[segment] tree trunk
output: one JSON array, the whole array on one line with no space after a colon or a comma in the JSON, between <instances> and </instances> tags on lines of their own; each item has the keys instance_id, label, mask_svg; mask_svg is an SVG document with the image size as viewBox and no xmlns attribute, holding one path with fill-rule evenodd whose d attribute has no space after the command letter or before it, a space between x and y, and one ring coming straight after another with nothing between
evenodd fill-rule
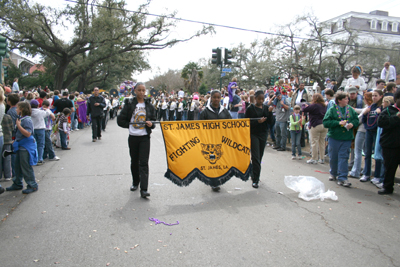
<instances>
[{"instance_id":1,"label":"tree trunk","mask_svg":"<svg viewBox=\"0 0 400 267\"><path fill-rule=\"evenodd\" d=\"M54 84L54 90L58 90L60 91L62 89L64 80L65 71L70 62L71 61L63 60L62 60L58 67L55 75Z\"/></svg>"},{"instance_id":2,"label":"tree trunk","mask_svg":"<svg viewBox=\"0 0 400 267\"><path fill-rule=\"evenodd\" d=\"M79 92L83 92L85 89L87 82L87 73L86 71L80 75L79 78L77 91Z\"/></svg>"}]
</instances>

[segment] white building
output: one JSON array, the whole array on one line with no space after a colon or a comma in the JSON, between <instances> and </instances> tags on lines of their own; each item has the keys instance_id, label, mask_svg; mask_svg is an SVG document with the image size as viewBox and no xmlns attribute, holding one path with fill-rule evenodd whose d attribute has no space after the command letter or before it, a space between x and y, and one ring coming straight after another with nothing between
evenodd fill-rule
<instances>
[{"instance_id":1,"label":"white building","mask_svg":"<svg viewBox=\"0 0 400 267\"><path fill-rule=\"evenodd\" d=\"M11 51L10 50L9 55L10 55L8 59L4 59L3 64L5 66L9 66L8 61L12 61L15 66L16 66L22 71L23 75L25 75L29 74L29 71L31 67L35 65L35 63L30 60Z\"/></svg>"},{"instance_id":2,"label":"white building","mask_svg":"<svg viewBox=\"0 0 400 267\"><path fill-rule=\"evenodd\" d=\"M399 32L400 17L391 17L388 12L375 10L369 13L354 12L352 11L328 20L322 23L329 25L330 27L331 39L347 39L348 34L345 28L352 30L356 30L358 33L360 42L376 42L380 40L385 40L385 42L400 44L400 30Z\"/></svg>"}]
</instances>

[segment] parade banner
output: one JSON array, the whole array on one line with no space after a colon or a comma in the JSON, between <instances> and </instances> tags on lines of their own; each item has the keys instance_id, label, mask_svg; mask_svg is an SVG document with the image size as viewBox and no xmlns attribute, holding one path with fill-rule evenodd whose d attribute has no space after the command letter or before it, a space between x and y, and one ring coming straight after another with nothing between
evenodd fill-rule
<instances>
[{"instance_id":1,"label":"parade banner","mask_svg":"<svg viewBox=\"0 0 400 267\"><path fill-rule=\"evenodd\" d=\"M228 120L177 121L171 121L161 122L161 126L164 138L168 169L164 176L179 186L187 186L196 178L208 185L215 186L222 185L233 176L235 176L245 181L249 179L252 167L251 165L250 148L251 144L250 135L250 123L249 119L242 119L234 120L230 119Z\"/></svg>"}]
</instances>

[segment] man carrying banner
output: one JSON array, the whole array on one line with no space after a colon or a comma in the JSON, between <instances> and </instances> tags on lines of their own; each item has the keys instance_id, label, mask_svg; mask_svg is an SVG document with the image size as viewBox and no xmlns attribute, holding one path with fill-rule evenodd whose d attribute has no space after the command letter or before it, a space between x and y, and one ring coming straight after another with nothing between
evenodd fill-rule
<instances>
[{"instance_id":1,"label":"man carrying banner","mask_svg":"<svg viewBox=\"0 0 400 267\"><path fill-rule=\"evenodd\" d=\"M255 188L258 188L259 181L261 169L261 162L264 152L266 141L268 125L272 120L272 114L269 110L268 106L263 104L264 102L264 92L261 90L257 90L255 93L255 99L256 103L250 105L247 109L245 114L245 118L261 118L258 120L250 120L251 144L251 159L253 167L252 178L253 184L251 185Z\"/></svg>"},{"instance_id":2,"label":"man carrying banner","mask_svg":"<svg viewBox=\"0 0 400 267\"><path fill-rule=\"evenodd\" d=\"M141 197L145 198L151 195L148 192L148 182L149 168L148 164L150 149L150 135L155 126L151 121L156 121L155 109L148 99L145 99L146 89L144 83L137 83L134 88L136 95L136 97L125 99L125 103L124 107L117 118L118 125L123 128L129 128L129 137L128 142L130 151L131 163L131 171L133 180L133 184L130 189L132 191L136 191L140 183L140 189Z\"/></svg>"},{"instance_id":3,"label":"man carrying banner","mask_svg":"<svg viewBox=\"0 0 400 267\"><path fill-rule=\"evenodd\" d=\"M206 120L227 119L232 119L231 115L227 109L225 109L221 104L220 106L221 100L221 92L218 90L213 90L211 93L211 100L208 104L204 110L200 115L200 120ZM212 188L214 192L218 192L220 190L220 186L212 186Z\"/></svg>"}]
</instances>

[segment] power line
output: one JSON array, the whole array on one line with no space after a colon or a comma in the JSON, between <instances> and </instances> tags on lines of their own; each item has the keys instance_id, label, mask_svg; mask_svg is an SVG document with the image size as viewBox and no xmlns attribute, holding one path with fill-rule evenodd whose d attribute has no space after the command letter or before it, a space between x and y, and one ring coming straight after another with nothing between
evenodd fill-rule
<instances>
[{"instance_id":1,"label":"power line","mask_svg":"<svg viewBox=\"0 0 400 267\"><path fill-rule=\"evenodd\" d=\"M78 1L70 0L64 0L67 2L86 5L91 6L116 10L135 13L144 15L149 16L164 18L180 21L199 24L212 26L217 27L230 29L243 31L256 33L269 35L278 36L289 38L309 41L320 42L328 44L339 45L346 45L351 47L371 49L374 49L386 51L400 51L400 50L386 48L372 47L363 46L355 44L348 44L331 41L313 39L305 37L293 36L277 33L255 30L237 27L219 24L205 22L187 19L182 18L178 18L171 16L154 14L150 13L130 10L121 8L111 7L101 5L93 3L79 3Z\"/></svg>"}]
</instances>

